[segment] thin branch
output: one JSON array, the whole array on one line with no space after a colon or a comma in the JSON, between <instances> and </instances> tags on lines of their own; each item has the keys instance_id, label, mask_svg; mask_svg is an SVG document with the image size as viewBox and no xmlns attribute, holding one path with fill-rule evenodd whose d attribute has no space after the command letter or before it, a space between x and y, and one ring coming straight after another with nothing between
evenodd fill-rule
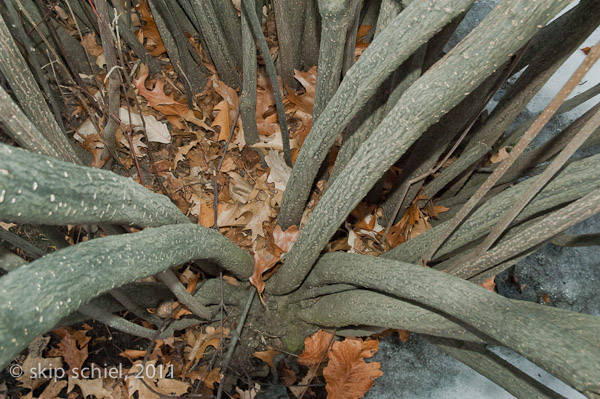
<instances>
[{"instance_id":1,"label":"thin branch","mask_svg":"<svg viewBox=\"0 0 600 399\"><path fill-rule=\"evenodd\" d=\"M242 5L243 11L247 17L254 36L258 43L260 51L263 57L269 77L275 99L282 139L284 156L286 162L291 168L292 162L290 144L290 140L281 90L277 79L277 75L273 61L265 38L255 11L254 0L243 0Z\"/></svg>"},{"instance_id":2,"label":"thin branch","mask_svg":"<svg viewBox=\"0 0 600 399\"><path fill-rule=\"evenodd\" d=\"M35 259L42 257L47 254L46 252L32 244L28 241L13 233L0 226L0 240L11 244L25 252L30 258Z\"/></svg>"},{"instance_id":3,"label":"thin branch","mask_svg":"<svg viewBox=\"0 0 600 399\"><path fill-rule=\"evenodd\" d=\"M133 300L119 287L114 289L110 291L110 295L121 304L125 307L125 309L132 313L138 317L157 326L161 324L162 320L156 316L151 314L139 305Z\"/></svg>"},{"instance_id":4,"label":"thin branch","mask_svg":"<svg viewBox=\"0 0 600 399\"><path fill-rule=\"evenodd\" d=\"M165 339L172 336L175 329L172 327L163 331L150 329L131 322L119 316L115 315L100 308L95 305L87 304L80 307L79 312L91 318L118 330L132 335L149 339ZM177 328L181 329L191 325L198 324L198 320L192 319L184 319L187 323L178 323Z\"/></svg>"},{"instance_id":5,"label":"thin branch","mask_svg":"<svg viewBox=\"0 0 600 399\"><path fill-rule=\"evenodd\" d=\"M534 248L576 224L592 216L600 211L600 190L598 188L571 204L533 222L520 229L514 234L502 239L498 245L478 257L470 256L471 252L462 257L456 257L435 267L435 268L465 279L471 279L476 278L483 273L502 263ZM495 270L496 275L503 270Z\"/></svg>"},{"instance_id":6,"label":"thin branch","mask_svg":"<svg viewBox=\"0 0 600 399\"><path fill-rule=\"evenodd\" d=\"M470 213L485 195L498 181L541 130L558 109L600 56L600 50L596 44L594 53L590 52L580 66L573 74L560 91L545 109L523 136L507 157L495 170L448 224L444 233L440 235L430 248L424 255L424 259L431 260L439 248Z\"/></svg>"},{"instance_id":7,"label":"thin branch","mask_svg":"<svg viewBox=\"0 0 600 399\"><path fill-rule=\"evenodd\" d=\"M155 276L164 283L173 293L179 301L181 303L187 307L192 313L202 319L208 320L212 319L212 312L198 301L198 299L193 296L186 289L179 280L172 270L166 269Z\"/></svg>"},{"instance_id":8,"label":"thin branch","mask_svg":"<svg viewBox=\"0 0 600 399\"><path fill-rule=\"evenodd\" d=\"M567 247L596 246L600 245L600 232L595 234L584 234L580 235L562 234L557 237L551 241L551 243L558 246Z\"/></svg>"},{"instance_id":9,"label":"thin branch","mask_svg":"<svg viewBox=\"0 0 600 399\"><path fill-rule=\"evenodd\" d=\"M245 322L246 318L248 314L254 298L256 292L256 288L252 287L247 301L244 309L241 315L234 335L231 341L227 352L223 360L221 368L221 377L218 391L217 395L217 399L220 399L222 395L225 375L235 348L238 342L242 332Z\"/></svg>"},{"instance_id":10,"label":"thin branch","mask_svg":"<svg viewBox=\"0 0 600 399\"><path fill-rule=\"evenodd\" d=\"M110 154L117 162L119 159L116 147L116 140L115 136L119 123L114 118L118 119L120 104L120 81L119 74L110 73L114 67L118 67L117 63L117 59L110 27L110 18L108 6L106 0L96 0L95 3L98 14L98 21L102 45L106 61L106 67L109 72L107 76L108 80L108 115L103 134L104 143L105 147L102 156L106 159Z\"/></svg>"},{"instance_id":11,"label":"thin branch","mask_svg":"<svg viewBox=\"0 0 600 399\"><path fill-rule=\"evenodd\" d=\"M511 208L496 225L485 239L480 245L476 251L476 256L481 255L491 247L523 209L535 196L555 175L584 142L593 134L600 124L600 111L597 111L595 115L590 119L578 133L557 156L553 161ZM600 45L593 48L600 53Z\"/></svg>"}]
</instances>

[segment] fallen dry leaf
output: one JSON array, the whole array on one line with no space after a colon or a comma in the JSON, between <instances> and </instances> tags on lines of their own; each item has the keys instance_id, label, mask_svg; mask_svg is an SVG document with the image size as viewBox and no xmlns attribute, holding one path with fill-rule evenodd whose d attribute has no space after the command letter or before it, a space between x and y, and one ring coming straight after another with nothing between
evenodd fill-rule
<instances>
[{"instance_id":1,"label":"fallen dry leaf","mask_svg":"<svg viewBox=\"0 0 600 399\"><path fill-rule=\"evenodd\" d=\"M239 399L254 399L260 391L261 387L259 384L255 383L253 387L248 390L243 390L238 387L234 388L236 389L236 393L239 395Z\"/></svg>"},{"instance_id":2,"label":"fallen dry leaf","mask_svg":"<svg viewBox=\"0 0 600 399\"><path fill-rule=\"evenodd\" d=\"M275 184L275 188L279 190L284 191L291 174L292 170L286 163L282 152L271 150L269 150L269 153L264 157L265 161L270 168L269 175L267 182Z\"/></svg>"},{"instance_id":3,"label":"fallen dry leaf","mask_svg":"<svg viewBox=\"0 0 600 399\"><path fill-rule=\"evenodd\" d=\"M277 247L272 247L269 251L266 247L260 248L256 248L256 240L254 243L254 271L249 280L256 288L260 298L264 302L263 293L266 279L271 276L268 272L279 262L282 255L289 250L299 235L298 229L296 225L289 227L284 233L280 226L276 226L273 231L272 238L272 243Z\"/></svg>"},{"instance_id":4,"label":"fallen dry leaf","mask_svg":"<svg viewBox=\"0 0 600 399\"><path fill-rule=\"evenodd\" d=\"M113 397L111 389L105 388L103 379L89 379L87 378L83 379L75 378L70 376L68 380L68 384L67 393L71 392L77 385L80 388L83 395L83 397L94 396L98 399L103 399L107 398L110 399Z\"/></svg>"},{"instance_id":5,"label":"fallen dry leaf","mask_svg":"<svg viewBox=\"0 0 600 399\"><path fill-rule=\"evenodd\" d=\"M334 335L323 330L319 330L310 337L306 338L304 341L304 351L298 356L298 363L302 365L308 366L321 363L327 358L327 351L334 338Z\"/></svg>"},{"instance_id":6,"label":"fallen dry leaf","mask_svg":"<svg viewBox=\"0 0 600 399\"><path fill-rule=\"evenodd\" d=\"M289 252L293 244L297 239L300 233L296 225L291 226L284 232L278 224L273 230L273 234L274 242L284 253Z\"/></svg>"},{"instance_id":7,"label":"fallen dry leaf","mask_svg":"<svg viewBox=\"0 0 600 399\"><path fill-rule=\"evenodd\" d=\"M264 304L264 299L262 295L265 287L265 282L263 279L263 274L265 273L275 266L279 260L279 257L275 257L269 252L263 249L254 252L254 270L253 274L249 279L250 283L256 287L258 294Z\"/></svg>"},{"instance_id":8,"label":"fallen dry leaf","mask_svg":"<svg viewBox=\"0 0 600 399\"><path fill-rule=\"evenodd\" d=\"M176 101L172 95L166 95L164 92L164 82L157 80L154 87L151 91L145 87L145 83L148 76L148 70L147 65L143 64L140 66L138 78L133 80L133 84L137 88L140 95L144 97L148 101L148 105L158 111L166 115L175 115L184 119L188 112L188 106L184 103Z\"/></svg>"},{"instance_id":9,"label":"fallen dry leaf","mask_svg":"<svg viewBox=\"0 0 600 399\"><path fill-rule=\"evenodd\" d=\"M128 374L125 378L130 397L137 391L139 399L154 399L158 396L147 388L144 382L155 391L161 394L169 396L180 396L185 394L191 386L189 383L169 378L151 378L151 374L152 366L159 370L160 368L155 366L155 361L146 362L144 369L141 369L143 362L138 360L129 370ZM149 371L141 374L140 370Z\"/></svg>"},{"instance_id":10,"label":"fallen dry leaf","mask_svg":"<svg viewBox=\"0 0 600 399\"><path fill-rule=\"evenodd\" d=\"M139 350L127 349L120 353L119 356L125 357L133 362L134 360L139 359L145 357L147 351L143 350Z\"/></svg>"},{"instance_id":11,"label":"fallen dry leaf","mask_svg":"<svg viewBox=\"0 0 600 399\"><path fill-rule=\"evenodd\" d=\"M508 153L506 147L502 147L502 148L492 155L491 154L490 160L492 164L497 163L502 161L508 157Z\"/></svg>"},{"instance_id":12,"label":"fallen dry leaf","mask_svg":"<svg viewBox=\"0 0 600 399\"><path fill-rule=\"evenodd\" d=\"M103 50L102 46L98 44L96 40L95 33L89 33L82 36L80 43L88 53L94 57L97 57L103 54Z\"/></svg>"},{"instance_id":13,"label":"fallen dry leaf","mask_svg":"<svg viewBox=\"0 0 600 399\"><path fill-rule=\"evenodd\" d=\"M91 338L85 334L88 330L77 331L71 328L61 328L53 331L62 337L61 341L58 344L59 349L61 350L63 359L69 366L69 372L72 373L80 371L84 362L88 356L88 348L87 346Z\"/></svg>"},{"instance_id":14,"label":"fallen dry leaf","mask_svg":"<svg viewBox=\"0 0 600 399\"><path fill-rule=\"evenodd\" d=\"M192 371L187 374L187 377L190 378L191 382L195 382L196 380L200 380L210 389L214 389L214 384L219 383L221 378L220 368L215 368L207 372L207 366L201 366L196 370Z\"/></svg>"},{"instance_id":15,"label":"fallen dry leaf","mask_svg":"<svg viewBox=\"0 0 600 399\"><path fill-rule=\"evenodd\" d=\"M185 155L194 147L199 143L196 139L188 144L177 148L177 152L174 159L173 164L173 169L176 169L179 162L184 160Z\"/></svg>"},{"instance_id":16,"label":"fallen dry leaf","mask_svg":"<svg viewBox=\"0 0 600 399\"><path fill-rule=\"evenodd\" d=\"M141 16L141 20L145 22L140 29L136 33L140 42L144 43L144 38L148 39L145 44L145 46L153 57L157 57L166 52L166 49L164 45L153 16L146 1L141 1L136 6Z\"/></svg>"},{"instance_id":17,"label":"fallen dry leaf","mask_svg":"<svg viewBox=\"0 0 600 399\"><path fill-rule=\"evenodd\" d=\"M205 333L197 333L190 337L189 344L193 338L192 348L186 356L188 363L185 369L190 369L196 361L200 360L204 355L207 348L213 346L211 347L218 348L221 338L221 332L220 327L216 329L213 327L209 326L205 328ZM229 329L224 328L222 336L225 338L229 336Z\"/></svg>"},{"instance_id":18,"label":"fallen dry leaf","mask_svg":"<svg viewBox=\"0 0 600 399\"><path fill-rule=\"evenodd\" d=\"M495 292L495 285L496 287L495 279L495 275L479 285L490 291Z\"/></svg>"},{"instance_id":19,"label":"fallen dry leaf","mask_svg":"<svg viewBox=\"0 0 600 399\"><path fill-rule=\"evenodd\" d=\"M329 364L322 370L326 381L326 390L328 393L328 399L356 399L364 397L364 395L372 386L376 378L380 377L383 373L380 369L381 364L377 362L365 363L364 358L372 356L377 349L373 349L371 343L368 349L364 348L365 343L360 338L356 339L347 339L341 342L334 342L332 350L329 353Z\"/></svg>"},{"instance_id":20,"label":"fallen dry leaf","mask_svg":"<svg viewBox=\"0 0 600 399\"><path fill-rule=\"evenodd\" d=\"M171 135L166 125L160 122L152 115L143 115L143 121L139 114L128 111L126 108L122 107L119 110L119 118L124 125L131 125L135 128L141 128L145 125L146 133L150 142L155 142L167 144L171 142Z\"/></svg>"},{"instance_id":21,"label":"fallen dry leaf","mask_svg":"<svg viewBox=\"0 0 600 399\"><path fill-rule=\"evenodd\" d=\"M214 111L219 111L213 121L211 126L213 127L220 126L220 132L218 137L218 141L224 141L228 140L232 122L230 114L231 109L229 104L225 99L214 106Z\"/></svg>"},{"instance_id":22,"label":"fallen dry leaf","mask_svg":"<svg viewBox=\"0 0 600 399\"><path fill-rule=\"evenodd\" d=\"M275 366L274 365L273 361L274 357L278 355L280 352L276 350L272 347L268 347L267 351L263 351L259 352L257 351L253 353L253 356L258 358L262 360L268 364L271 368Z\"/></svg>"},{"instance_id":23,"label":"fallen dry leaf","mask_svg":"<svg viewBox=\"0 0 600 399\"><path fill-rule=\"evenodd\" d=\"M55 380L50 380L48 386L44 390L39 396L38 399L54 399L59 398L59 393L66 387L68 382L65 380ZM0 398L4 399L5 397L0 390Z\"/></svg>"},{"instance_id":24,"label":"fallen dry leaf","mask_svg":"<svg viewBox=\"0 0 600 399\"><path fill-rule=\"evenodd\" d=\"M257 200L259 201L253 201L244 205L239 211L239 217L248 212L252 215L250 221L246 223L245 228L251 230L252 240L255 241L257 236L265 237L263 223L270 220L273 209L268 201Z\"/></svg>"}]
</instances>

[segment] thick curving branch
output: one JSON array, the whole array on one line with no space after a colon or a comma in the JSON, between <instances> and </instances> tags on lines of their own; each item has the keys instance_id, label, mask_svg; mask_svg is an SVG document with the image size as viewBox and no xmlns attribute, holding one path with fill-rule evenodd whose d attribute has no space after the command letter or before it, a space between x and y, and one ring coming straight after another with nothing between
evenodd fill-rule
<instances>
[{"instance_id":1,"label":"thick curving branch","mask_svg":"<svg viewBox=\"0 0 600 399\"><path fill-rule=\"evenodd\" d=\"M275 294L285 294L297 288L308 273L323 248L347 216L391 165L405 153L427 128L438 121L442 115L455 106L488 77L513 54L563 6L550 0L539 1L534 6L522 0L504 0L455 48L412 85L355 154L348 166L341 172L338 178L322 197L286 258L284 266L267 283L268 289ZM514 18L505 18L509 9ZM497 40L511 36L515 40Z\"/></svg>"},{"instance_id":2,"label":"thick curving branch","mask_svg":"<svg viewBox=\"0 0 600 399\"><path fill-rule=\"evenodd\" d=\"M298 84L294 76L294 69L302 69L300 62L300 56L303 44L302 36L304 28L304 17L307 5L307 0L274 0L272 3L275 19L277 35L279 46L278 69L285 85L292 88L296 89Z\"/></svg>"},{"instance_id":3,"label":"thick curving branch","mask_svg":"<svg viewBox=\"0 0 600 399\"><path fill-rule=\"evenodd\" d=\"M160 272L170 267L195 259L207 259L220 265L240 279L246 279L252 274L253 262L251 256L214 230L190 224L180 224L144 230L138 233L94 239L56 252L13 271L0 280L0 367L4 368L32 339L53 327L62 319L97 296L123 285Z\"/></svg>"},{"instance_id":4,"label":"thick curving branch","mask_svg":"<svg viewBox=\"0 0 600 399\"><path fill-rule=\"evenodd\" d=\"M314 179L331 146L342 131L376 91L380 84L400 65L423 44L448 23L472 4L474 0L440 1L427 0L414 2L391 22L389 26L374 40L348 72L338 89L313 125L300 151L284 194L282 205L277 222L285 229L293 225L298 225Z\"/></svg>"},{"instance_id":5,"label":"thick curving branch","mask_svg":"<svg viewBox=\"0 0 600 399\"><path fill-rule=\"evenodd\" d=\"M481 343L486 341L491 344L495 341L477 332L450 320L440 314L392 297L371 291L355 289L354 290L323 296L317 300L304 301L297 309L291 308L298 318L308 323L324 327L337 328L361 325L408 330L417 333Z\"/></svg>"},{"instance_id":6,"label":"thick curving branch","mask_svg":"<svg viewBox=\"0 0 600 399\"><path fill-rule=\"evenodd\" d=\"M168 198L150 191L131 180L108 171L81 166L34 154L24 150L0 144L0 218L14 222L53 225L101 223L136 225L142 227L152 227L169 224L190 222Z\"/></svg>"},{"instance_id":7,"label":"thick curving branch","mask_svg":"<svg viewBox=\"0 0 600 399\"><path fill-rule=\"evenodd\" d=\"M600 42L593 47L588 55L550 103L527 130L510 152L506 158L499 163L491 174L460 209L446 226L446 230L430 247L424 255L424 259L430 260L438 249L481 201L486 194L497 184L500 179L538 134L568 96L575 88L595 63L600 56ZM508 224L525 205L524 198L529 200L548 180L548 176L552 171L556 172L559 168L555 160L528 191L510 211L507 216L500 220L498 225L492 231L480 248L480 252L486 250ZM592 134L597 124L584 131L588 137ZM560 153L565 162L569 158L565 156L568 146ZM572 152L576 150L577 146Z\"/></svg>"},{"instance_id":8,"label":"thick curving branch","mask_svg":"<svg viewBox=\"0 0 600 399\"><path fill-rule=\"evenodd\" d=\"M508 299L459 278L425 267L355 254L334 253L323 255L304 283L308 286L337 283L348 283L396 296L438 311L472 327L502 344L514 350L591 398L600 395L600 364L597 360L600 355L600 338L597 333L600 328L600 317L575 313L532 303Z\"/></svg>"}]
</instances>

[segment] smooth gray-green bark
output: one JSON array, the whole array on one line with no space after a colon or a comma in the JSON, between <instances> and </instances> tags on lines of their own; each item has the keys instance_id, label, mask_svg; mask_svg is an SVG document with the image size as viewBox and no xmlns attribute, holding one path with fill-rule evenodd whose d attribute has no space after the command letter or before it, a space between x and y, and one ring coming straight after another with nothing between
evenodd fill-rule
<instances>
[{"instance_id":1,"label":"smooth gray-green bark","mask_svg":"<svg viewBox=\"0 0 600 399\"><path fill-rule=\"evenodd\" d=\"M411 82L404 88L407 88L420 74L413 78L410 73L410 68L409 64L415 64L411 62L419 52L412 56L399 67L381 86L376 94L372 96L361 112L350 123L344 134L344 140L335 161L334 167L328 180L328 185L332 183L349 161L354 153L366 138L374 129L384 116L384 111L388 102L395 102L389 106L391 109L400 96L398 96L393 99L389 96L397 77L398 73L404 73L408 72L404 79L405 82ZM400 4L386 1L384 5L382 2L374 36L376 37L385 29L401 10ZM418 66L420 68L420 62Z\"/></svg>"},{"instance_id":2,"label":"smooth gray-green bark","mask_svg":"<svg viewBox=\"0 0 600 399\"><path fill-rule=\"evenodd\" d=\"M17 248L21 249L27 256L31 258L36 259L45 255L45 251L39 248L20 236L5 229L0 226L0 240L4 241L11 244Z\"/></svg>"},{"instance_id":3,"label":"smooth gray-green bark","mask_svg":"<svg viewBox=\"0 0 600 399\"><path fill-rule=\"evenodd\" d=\"M161 283L139 282L135 282L119 287L118 290L130 300L134 302L139 306L145 309L158 307L163 301L174 301L173 293ZM112 294L118 289L114 289L109 292L94 298L90 303L107 311L113 313L126 310L123 304L118 301ZM76 324L87 320L88 318L79 312L75 312L57 322L57 326L62 326Z\"/></svg>"},{"instance_id":4,"label":"smooth gray-green bark","mask_svg":"<svg viewBox=\"0 0 600 399\"><path fill-rule=\"evenodd\" d=\"M278 273L269 280L267 287L273 294L285 294L297 288L308 273L322 249L346 217L390 166L402 156L427 128L439 120L441 116L454 107L510 57L554 15L562 8L562 4L551 1L539 1L534 6L522 0L504 0L465 39L410 87L377 128L363 144L332 186L325 192L286 258L285 263ZM505 18L509 9L514 18ZM497 40L510 37L514 40ZM392 27L392 23L380 37ZM292 184L290 179L287 192Z\"/></svg>"},{"instance_id":5,"label":"smooth gray-green bark","mask_svg":"<svg viewBox=\"0 0 600 399\"><path fill-rule=\"evenodd\" d=\"M566 247L591 246L596 246L600 245L600 233L595 234L584 234L580 235L562 234L557 237L551 241L554 245Z\"/></svg>"},{"instance_id":6,"label":"smooth gray-green bark","mask_svg":"<svg viewBox=\"0 0 600 399\"><path fill-rule=\"evenodd\" d=\"M214 230L190 224L180 224L145 230L139 233L95 239L53 253L18 269L0 279L0 367L4 368L31 340L54 326L62 318L67 316L95 297L112 289L141 278L153 275L170 267L195 259L206 259L217 263L240 279L247 279L252 274L253 262L251 256Z\"/></svg>"},{"instance_id":7,"label":"smooth gray-green bark","mask_svg":"<svg viewBox=\"0 0 600 399\"><path fill-rule=\"evenodd\" d=\"M519 353L589 397L600 396L600 364L597 360L600 355L600 338L597 333L600 326L600 317L575 313L541 305L508 299L462 279L425 267L356 254L335 253L323 255L304 283L308 286L336 283L349 283L392 295L429 307L471 327Z\"/></svg>"},{"instance_id":8,"label":"smooth gray-green bark","mask_svg":"<svg viewBox=\"0 0 600 399\"><path fill-rule=\"evenodd\" d=\"M304 18L304 26L302 36L303 45L301 48L301 62L304 69L308 69L318 64L320 33L321 23L318 8L317 0L305 0L306 4Z\"/></svg>"},{"instance_id":9,"label":"smooth gray-green bark","mask_svg":"<svg viewBox=\"0 0 600 399\"><path fill-rule=\"evenodd\" d=\"M576 200L600 187L600 178L597 171L600 166L600 154L567 165L564 170L542 189L517 217L516 222L522 222L535 215ZM524 193L537 177L533 177L518 184L497 195L484 203L467 218L448 240L440 248L437 253L437 257L442 257L482 237L495 225L504 212L512 206L514 200ZM446 221L430 230L400 245L384 254L383 257L411 263L421 262L421 256L444 229Z\"/></svg>"},{"instance_id":10,"label":"smooth gray-green bark","mask_svg":"<svg viewBox=\"0 0 600 399\"><path fill-rule=\"evenodd\" d=\"M14 222L52 225L105 223L134 225L142 227L148 227L179 223L190 223L182 212L166 197L152 192L128 178L123 177L108 171L76 165L42 156L20 149L0 144L0 218Z\"/></svg>"},{"instance_id":11,"label":"smooth gray-green bark","mask_svg":"<svg viewBox=\"0 0 600 399\"><path fill-rule=\"evenodd\" d=\"M25 113L61 156L62 159L75 163L81 163L71 144L57 122L44 99L43 95L9 31L0 15L0 69L7 80Z\"/></svg>"},{"instance_id":12,"label":"smooth gray-green bark","mask_svg":"<svg viewBox=\"0 0 600 399\"><path fill-rule=\"evenodd\" d=\"M21 43L21 47L35 77L41 89L46 95L56 120L62 131L65 131L65 127L61 117L61 108L59 105L59 94L57 90L53 90L50 86L46 75L42 69L39 60L39 55L32 40L25 30L15 6L11 1L5 0L4 3L8 11L6 18L9 22L8 27L14 31L13 35L16 41Z\"/></svg>"},{"instance_id":13,"label":"smooth gray-green bark","mask_svg":"<svg viewBox=\"0 0 600 399\"><path fill-rule=\"evenodd\" d=\"M195 315L203 319L209 320L212 315L209 309L199 303L186 289L186 287L181 284L177 276L169 269L167 269L157 274L157 278L165 284L175 295L180 303L184 305Z\"/></svg>"},{"instance_id":14,"label":"smooth gray-green bark","mask_svg":"<svg viewBox=\"0 0 600 399\"><path fill-rule=\"evenodd\" d=\"M237 12L232 1L230 0L209 0L212 2L216 15L221 26L227 41L226 45L230 47L230 51L234 58L235 63L238 67L241 66L242 60L241 32L240 25L240 19L237 14Z\"/></svg>"},{"instance_id":15,"label":"smooth gray-green bark","mask_svg":"<svg viewBox=\"0 0 600 399\"><path fill-rule=\"evenodd\" d=\"M400 220L412 202L420 192L426 178L425 175L438 167L441 156L447 157L451 147L450 145L463 135L467 135L469 127L474 124L490 97L490 93L499 84L498 80L503 78L506 73L501 69L493 74L468 96L427 130L397 165L403 170L400 179L403 185L407 185L415 179L421 178L419 182L414 182L409 188L399 187L391 192L388 198L383 203L384 216L387 223L394 224ZM407 194L402 198L404 189ZM430 185L435 183L436 179Z\"/></svg>"},{"instance_id":16,"label":"smooth gray-green bark","mask_svg":"<svg viewBox=\"0 0 600 399\"><path fill-rule=\"evenodd\" d=\"M562 131L543 144L539 147L526 152L522 155L516 161L500 180L500 184L510 182L523 175L537 166L551 159L569 143L586 123L591 119L594 114L600 111L600 103L593 107L587 112L578 118ZM598 135L600 132L600 126L596 126L595 132L591 135ZM529 126L529 121L524 125L525 131ZM590 143L590 137L586 140Z\"/></svg>"},{"instance_id":17,"label":"smooth gray-green bark","mask_svg":"<svg viewBox=\"0 0 600 399\"><path fill-rule=\"evenodd\" d=\"M424 46L419 49L394 72L382 86L377 94L370 101L377 101L382 97L388 99L378 107L357 127L352 122L346 130L343 144L338 153L331 176L327 183L332 184L335 179L350 161L360 146L368 137L381 121L388 111L393 108L401 96L421 75L421 69L425 52ZM384 87L388 82L391 87ZM369 107L369 102L365 108Z\"/></svg>"},{"instance_id":18,"label":"smooth gray-green bark","mask_svg":"<svg viewBox=\"0 0 600 399\"><path fill-rule=\"evenodd\" d=\"M527 190L501 219L486 238L479 249L480 252L488 250L522 210L533 198L564 166L577 150L594 132L600 125L600 111L596 111L594 115L578 132L572 139L555 158L552 162Z\"/></svg>"},{"instance_id":19,"label":"smooth gray-green bark","mask_svg":"<svg viewBox=\"0 0 600 399\"><path fill-rule=\"evenodd\" d=\"M153 0L149 2L153 17L172 65L174 69L184 86L188 107L192 108L193 102L193 95L204 90L206 83L206 79L209 73L201 62L200 58L196 51L191 45L185 36L179 23L174 17L168 3L163 0Z\"/></svg>"},{"instance_id":20,"label":"smooth gray-green bark","mask_svg":"<svg viewBox=\"0 0 600 399\"><path fill-rule=\"evenodd\" d=\"M331 146L342 131L376 91L380 84L417 49L437 32L442 29L444 25L469 7L473 0L450 1L431 1L415 2L394 19L390 24L371 44L348 72L334 95L312 127L300 151L287 186L278 218L278 223L285 229L293 225L298 225L314 179ZM403 41L397 40L403 34Z\"/></svg>"}]
</instances>

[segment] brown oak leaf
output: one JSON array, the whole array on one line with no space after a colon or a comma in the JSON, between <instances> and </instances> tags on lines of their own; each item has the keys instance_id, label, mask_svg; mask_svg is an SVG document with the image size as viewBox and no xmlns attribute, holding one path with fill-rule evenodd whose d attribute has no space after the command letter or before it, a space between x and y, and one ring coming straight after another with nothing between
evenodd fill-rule
<instances>
[{"instance_id":1,"label":"brown oak leaf","mask_svg":"<svg viewBox=\"0 0 600 399\"><path fill-rule=\"evenodd\" d=\"M374 353L372 348L365 350L365 342L360 339L347 339L341 342L335 342L332 349L329 353L329 362L323 371L326 382L326 389L329 399L356 399L364 397L364 395L372 386L376 378L380 377L383 373L380 369L380 363L376 362L366 363L363 358L371 357Z\"/></svg>"}]
</instances>

